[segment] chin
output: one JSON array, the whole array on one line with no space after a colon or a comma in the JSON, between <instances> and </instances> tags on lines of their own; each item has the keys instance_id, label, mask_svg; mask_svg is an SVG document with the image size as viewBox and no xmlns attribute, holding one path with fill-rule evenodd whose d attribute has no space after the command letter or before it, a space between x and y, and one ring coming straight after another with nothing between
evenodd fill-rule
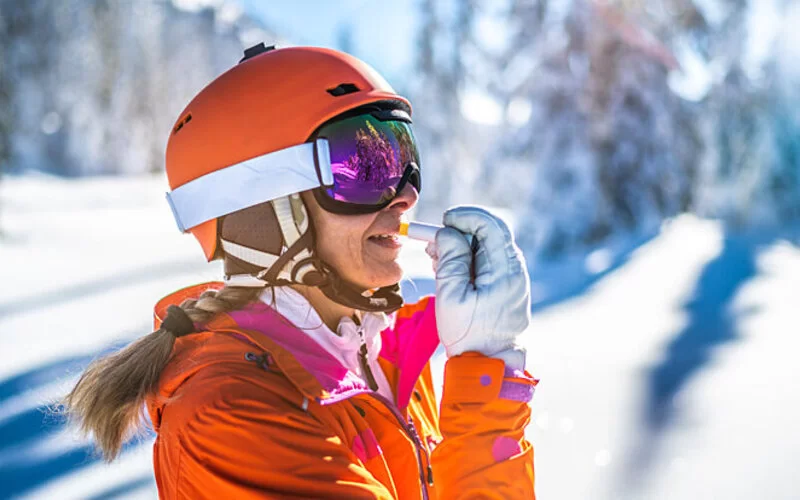
<instances>
[{"instance_id":1,"label":"chin","mask_svg":"<svg viewBox=\"0 0 800 500\"><path fill-rule=\"evenodd\" d=\"M403 271L399 264L395 262L386 265L378 271L372 273L372 279L369 280L369 285L365 288L377 288L394 285L402 279L403 275Z\"/></svg>"}]
</instances>

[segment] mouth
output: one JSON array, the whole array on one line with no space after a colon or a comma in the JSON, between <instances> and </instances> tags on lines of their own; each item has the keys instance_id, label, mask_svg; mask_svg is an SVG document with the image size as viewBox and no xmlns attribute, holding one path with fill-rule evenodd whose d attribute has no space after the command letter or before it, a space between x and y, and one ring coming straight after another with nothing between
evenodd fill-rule
<instances>
[{"instance_id":1,"label":"mouth","mask_svg":"<svg viewBox=\"0 0 800 500\"><path fill-rule=\"evenodd\" d=\"M394 231L390 232L382 233L373 235L368 237L368 241L375 244L385 248L392 249L399 249L402 245L398 232Z\"/></svg>"}]
</instances>

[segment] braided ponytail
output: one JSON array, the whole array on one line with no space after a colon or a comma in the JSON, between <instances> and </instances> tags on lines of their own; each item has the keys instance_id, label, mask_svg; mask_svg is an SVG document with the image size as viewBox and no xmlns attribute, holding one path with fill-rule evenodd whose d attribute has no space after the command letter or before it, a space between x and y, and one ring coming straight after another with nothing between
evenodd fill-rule
<instances>
[{"instance_id":1,"label":"braided ponytail","mask_svg":"<svg viewBox=\"0 0 800 500\"><path fill-rule=\"evenodd\" d=\"M159 330L137 340L118 352L94 361L86 369L71 392L62 401L64 411L84 434L92 434L108 463L117 457L124 442L142 428L144 404L147 396L155 392L162 372L170 359L177 332L167 330L163 325ZM197 299L187 299L180 306L193 323L205 323L218 313L237 310L258 299L263 288L226 287L220 290L207 290Z\"/></svg>"}]
</instances>

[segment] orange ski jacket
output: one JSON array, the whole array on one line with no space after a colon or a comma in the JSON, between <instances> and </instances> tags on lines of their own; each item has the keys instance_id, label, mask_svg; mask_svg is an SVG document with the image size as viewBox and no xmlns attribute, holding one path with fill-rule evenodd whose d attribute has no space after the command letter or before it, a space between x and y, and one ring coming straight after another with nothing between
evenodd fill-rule
<instances>
[{"instance_id":1,"label":"orange ski jacket","mask_svg":"<svg viewBox=\"0 0 800 500\"><path fill-rule=\"evenodd\" d=\"M203 499L326 498L357 499L454 499L458 498L535 499L533 449L523 435L530 418L529 403L537 381L526 372L506 370L503 361L470 352L446 362L440 415L428 362L439 342L435 324L433 296L398 310L393 326L382 333L383 346L378 360L394 390L394 402L382 397L317 344L265 303L255 303L242 310L216 316L197 333L177 338L171 359L162 375L158 393L148 399L148 412L157 435L154 447L154 468L160 499ZM183 289L159 301L154 312L157 327L169 306L222 284L208 283Z\"/></svg>"}]
</instances>

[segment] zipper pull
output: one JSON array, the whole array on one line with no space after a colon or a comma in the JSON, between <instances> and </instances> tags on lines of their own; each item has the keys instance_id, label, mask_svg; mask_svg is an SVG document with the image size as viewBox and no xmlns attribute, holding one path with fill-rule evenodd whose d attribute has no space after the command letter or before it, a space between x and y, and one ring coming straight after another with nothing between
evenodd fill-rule
<instances>
[{"instance_id":1,"label":"zipper pull","mask_svg":"<svg viewBox=\"0 0 800 500\"><path fill-rule=\"evenodd\" d=\"M413 418L409 415L407 420L409 429L415 442L421 447L422 447L422 442L418 432L414 424Z\"/></svg>"},{"instance_id":2,"label":"zipper pull","mask_svg":"<svg viewBox=\"0 0 800 500\"><path fill-rule=\"evenodd\" d=\"M363 327L359 325L358 329L358 333L360 337L361 343L359 351L359 360L360 366L369 387L373 391L378 391L378 385L368 362L368 354L366 342L364 336Z\"/></svg>"},{"instance_id":3,"label":"zipper pull","mask_svg":"<svg viewBox=\"0 0 800 500\"><path fill-rule=\"evenodd\" d=\"M420 436L414 424L413 418L409 414L408 419L408 426L414 440L419 447L420 448L425 451L426 458L428 459L428 462L426 470L426 479L429 486L433 486L434 482L433 475L433 471L427 449L423 444Z\"/></svg>"}]
</instances>

